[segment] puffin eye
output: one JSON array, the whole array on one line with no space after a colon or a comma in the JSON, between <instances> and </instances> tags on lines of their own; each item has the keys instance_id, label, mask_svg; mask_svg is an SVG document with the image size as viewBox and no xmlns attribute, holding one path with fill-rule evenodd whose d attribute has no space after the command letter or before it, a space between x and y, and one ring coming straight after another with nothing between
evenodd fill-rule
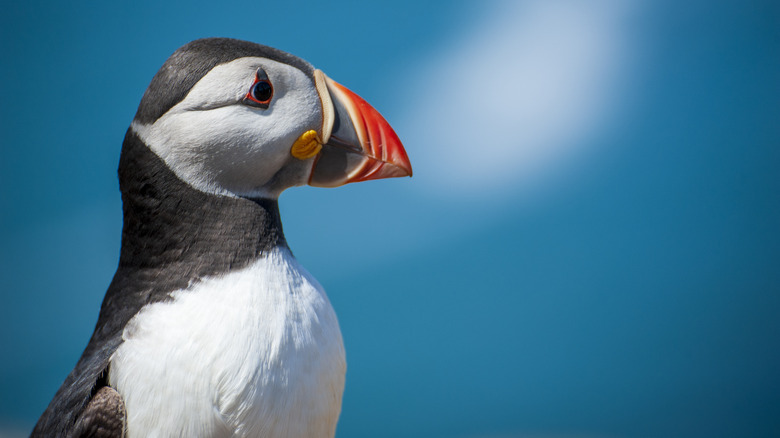
<instances>
[{"instance_id":1,"label":"puffin eye","mask_svg":"<svg viewBox=\"0 0 780 438\"><path fill-rule=\"evenodd\" d=\"M261 78L259 74L256 77L254 82L244 99L244 103L254 107L267 108L273 95L273 88L270 82L267 78Z\"/></svg>"},{"instance_id":2,"label":"puffin eye","mask_svg":"<svg viewBox=\"0 0 780 438\"><path fill-rule=\"evenodd\" d=\"M260 103L268 103L273 93L272 85L267 81L259 81L254 84L251 91L251 97L255 100Z\"/></svg>"}]
</instances>

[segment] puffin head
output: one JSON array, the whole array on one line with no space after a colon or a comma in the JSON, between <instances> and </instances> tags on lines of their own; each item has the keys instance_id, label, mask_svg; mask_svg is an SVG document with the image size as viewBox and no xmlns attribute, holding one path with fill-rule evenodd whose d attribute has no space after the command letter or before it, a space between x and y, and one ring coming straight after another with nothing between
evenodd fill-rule
<instances>
[{"instance_id":1,"label":"puffin head","mask_svg":"<svg viewBox=\"0 0 780 438\"><path fill-rule=\"evenodd\" d=\"M381 115L361 98L300 58L272 48L248 42L223 38L208 38L194 41L178 49L161 67L146 91L130 128L183 181L203 192L237 197L274 199L286 188L307 184L324 187L334 187L353 182L392 177L411 176L412 170L408 157L397 135Z\"/></svg>"}]
</instances>

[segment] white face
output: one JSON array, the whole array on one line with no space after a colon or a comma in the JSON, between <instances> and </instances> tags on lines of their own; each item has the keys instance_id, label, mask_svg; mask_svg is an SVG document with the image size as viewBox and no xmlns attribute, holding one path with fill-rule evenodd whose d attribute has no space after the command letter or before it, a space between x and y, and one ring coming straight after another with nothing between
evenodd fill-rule
<instances>
[{"instance_id":1,"label":"white face","mask_svg":"<svg viewBox=\"0 0 780 438\"><path fill-rule=\"evenodd\" d=\"M264 58L246 57L215 67L194 86L186 97L151 125L143 125L134 121L132 127L142 140L183 180L199 190L210 193L234 196L275 198L284 188L306 184L314 159L301 161L291 156L290 148L299 136L310 129L321 135L323 121L321 100L312 80L301 71L291 66ZM273 95L266 109L241 103L254 83L259 67L265 72L273 88Z\"/></svg>"}]
</instances>

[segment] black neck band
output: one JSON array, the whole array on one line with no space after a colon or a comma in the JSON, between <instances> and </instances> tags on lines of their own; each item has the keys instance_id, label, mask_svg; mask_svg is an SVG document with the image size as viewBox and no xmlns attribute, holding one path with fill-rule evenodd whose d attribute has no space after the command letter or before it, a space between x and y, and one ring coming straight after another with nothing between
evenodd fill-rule
<instances>
[{"instance_id":1,"label":"black neck band","mask_svg":"<svg viewBox=\"0 0 780 438\"><path fill-rule=\"evenodd\" d=\"M151 151L131 129L125 137L119 168L119 179L123 202L124 221L120 268L163 268L177 265L186 272L185 277L212 275L244 266L275 246L286 246L276 200L235 198L204 193L181 181L156 154Z\"/></svg>"}]
</instances>

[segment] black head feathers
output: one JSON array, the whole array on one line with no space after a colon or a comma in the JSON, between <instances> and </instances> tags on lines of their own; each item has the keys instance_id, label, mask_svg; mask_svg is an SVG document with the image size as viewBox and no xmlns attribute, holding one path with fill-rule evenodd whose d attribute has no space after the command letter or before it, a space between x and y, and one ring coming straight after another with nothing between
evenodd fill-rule
<instances>
[{"instance_id":1,"label":"black head feathers","mask_svg":"<svg viewBox=\"0 0 780 438\"><path fill-rule=\"evenodd\" d=\"M313 77L314 68L311 64L297 57L277 49L255 43L227 38L207 38L193 41L181 47L170 56L155 75L143 96L134 119L138 123L147 124L152 123L185 98L193 86L205 75L216 66L239 58L251 56L262 57L290 65Z\"/></svg>"}]
</instances>

